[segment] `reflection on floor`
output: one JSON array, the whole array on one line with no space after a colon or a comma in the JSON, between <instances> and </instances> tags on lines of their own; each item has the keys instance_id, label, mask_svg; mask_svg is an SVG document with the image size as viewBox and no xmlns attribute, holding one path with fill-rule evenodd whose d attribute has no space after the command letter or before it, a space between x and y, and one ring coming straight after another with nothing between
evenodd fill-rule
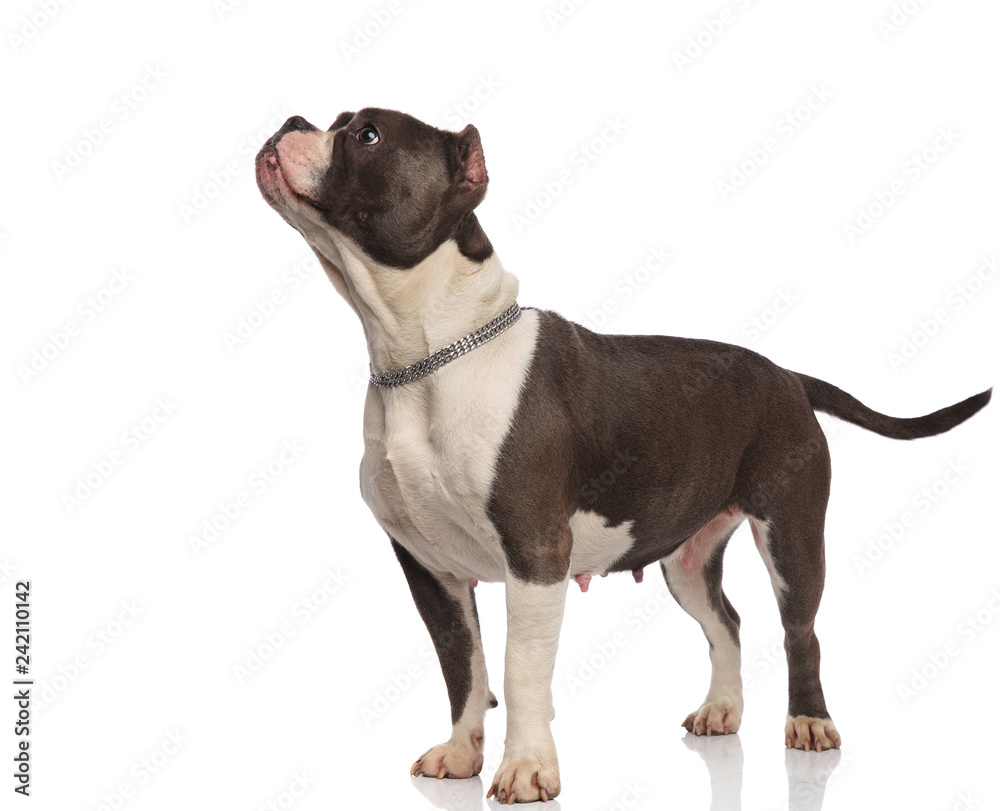
<instances>
[{"instance_id":1,"label":"reflection on floor","mask_svg":"<svg viewBox=\"0 0 1000 811\"><path fill-rule=\"evenodd\" d=\"M682 739L689 749L699 754L707 768L711 787L710 811L740 811L743 770L743 751L738 734L709 737L689 734ZM788 781L788 811L822 811L827 781L840 762L841 753L838 749L819 753L785 749L785 764Z\"/></svg>"},{"instance_id":2,"label":"reflection on floor","mask_svg":"<svg viewBox=\"0 0 1000 811\"><path fill-rule=\"evenodd\" d=\"M711 789L710 811L742 811L743 759L742 745L738 734L708 737L689 734L680 739L690 750L698 754L706 766ZM788 811L822 811L827 782L840 763L841 751L833 750L819 753L785 749L785 764L788 781ZM411 778L412 785L436 808L452 811L469 811L473 809L492 808L494 804L484 799L485 787L481 778L477 776L466 780L437 780L420 777ZM561 807L558 800L551 800L543 806L548 811L558 811Z\"/></svg>"}]
</instances>

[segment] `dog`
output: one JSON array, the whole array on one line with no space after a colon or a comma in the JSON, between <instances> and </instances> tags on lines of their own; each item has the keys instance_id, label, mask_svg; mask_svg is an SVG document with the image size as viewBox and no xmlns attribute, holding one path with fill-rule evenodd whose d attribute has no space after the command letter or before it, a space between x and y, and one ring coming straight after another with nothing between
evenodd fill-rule
<instances>
[{"instance_id":1,"label":"dog","mask_svg":"<svg viewBox=\"0 0 1000 811\"><path fill-rule=\"evenodd\" d=\"M553 711L551 684L568 583L574 579L585 592L592 576L627 571L640 581L645 567L658 561L670 591L685 611L700 623L709 642L712 674L707 697L682 725L697 736L737 732L743 711L738 614L722 590L723 552L733 531L746 519L773 585L785 634L789 682L785 746L805 750L839 748L842 741L825 704L814 623L824 583L824 522L830 484L830 452L814 412L822 411L890 438L911 439L947 432L987 404L991 389L921 418L897 419L877 413L832 384L779 367L751 350L707 340L598 334L548 311L518 307L516 278L504 269L474 212L486 194L488 179L479 132L470 124L458 133L441 130L400 112L371 108L341 114L325 132L295 115L264 143L254 163L262 196L307 242L336 288L362 321L372 372L364 408L364 453L360 471L361 494L390 541L439 657L450 701L453 736L416 759L410 774L468 779L483 769L484 713L498 703L488 683L474 593L478 581L504 582L508 625L503 692L507 705L505 752L487 795L505 803L552 799L561 789L551 722Z\"/></svg>"}]
</instances>

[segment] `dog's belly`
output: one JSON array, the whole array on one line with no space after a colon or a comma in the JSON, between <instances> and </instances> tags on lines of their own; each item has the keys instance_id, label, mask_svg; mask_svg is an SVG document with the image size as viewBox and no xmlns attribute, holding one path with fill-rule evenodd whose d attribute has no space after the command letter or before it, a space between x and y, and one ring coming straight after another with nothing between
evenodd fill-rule
<instances>
[{"instance_id":1,"label":"dog's belly","mask_svg":"<svg viewBox=\"0 0 1000 811\"><path fill-rule=\"evenodd\" d=\"M411 443L408 462L422 456L425 465L418 472L409 464L398 462L394 465L385 458L366 458L362 465L363 492L370 508L385 530L431 570L448 572L458 577L493 582L505 580L505 560L498 533L485 512L485 498L455 485L457 479L427 465L428 455L419 453L418 443ZM573 540L570 576L606 574L613 563L632 547L631 520L610 527L606 518L594 512L578 511L569 519Z\"/></svg>"}]
</instances>

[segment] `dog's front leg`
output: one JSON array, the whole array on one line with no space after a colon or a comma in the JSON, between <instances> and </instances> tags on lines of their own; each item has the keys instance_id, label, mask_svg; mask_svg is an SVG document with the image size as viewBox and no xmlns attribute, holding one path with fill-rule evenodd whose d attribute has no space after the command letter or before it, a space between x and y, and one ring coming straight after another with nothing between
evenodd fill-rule
<instances>
[{"instance_id":1,"label":"dog's front leg","mask_svg":"<svg viewBox=\"0 0 1000 811\"><path fill-rule=\"evenodd\" d=\"M506 599L508 628L505 662L504 693L507 711L507 728L504 756L487 796L496 795L501 803L528 802L553 798L560 792L560 783L556 753L550 726L554 714L551 685L569 577L568 566L562 579L555 583L541 584L523 580L509 572L506 583ZM552 579L551 574L542 581Z\"/></svg>"},{"instance_id":2,"label":"dog's front leg","mask_svg":"<svg viewBox=\"0 0 1000 811\"><path fill-rule=\"evenodd\" d=\"M479 773L483 767L484 719L487 708L498 706L496 698L489 690L474 595L470 583L466 580L430 572L394 539L392 545L404 572L417 608L427 627L438 655L451 703L452 735L448 742L434 746L417 759L411 769L411 775L432 777L468 778Z\"/></svg>"}]
</instances>

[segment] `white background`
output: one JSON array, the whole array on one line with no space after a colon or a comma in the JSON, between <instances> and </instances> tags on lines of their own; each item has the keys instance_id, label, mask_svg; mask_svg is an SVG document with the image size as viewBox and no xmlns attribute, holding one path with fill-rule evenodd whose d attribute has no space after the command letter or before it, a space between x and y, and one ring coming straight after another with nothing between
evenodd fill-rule
<instances>
[{"instance_id":1,"label":"white background","mask_svg":"<svg viewBox=\"0 0 1000 811\"><path fill-rule=\"evenodd\" d=\"M486 767L480 780L441 782L408 777L411 762L450 733L445 685L389 544L359 497L357 475L366 356L360 325L310 259L305 243L262 202L252 178L252 155L288 115L300 114L324 129L342 111L371 105L402 109L443 128L479 127L492 183L479 217L506 267L521 278L520 300L586 323L608 298L616 310L600 329L716 338L750 346L784 366L827 379L891 415L922 415L996 383L999 282L976 275L998 251L998 7L984 0L906 5L889 32L890 2L629 2L541 3L466 4L433 0L374 3L51 3L15 1L0 18L4 164L0 218L2 369L1 678L13 681L13 581L32 580L33 796L12 802L13 701L2 710L2 806L51 809L263 808L481 808L503 745L504 705L487 716ZM738 737L687 745L679 722L702 702L710 671L702 632L666 595L654 566L640 587L617 575L570 594L554 686L563 792L556 805L574 811L620 808L740 808L813 808L824 807L997 808L995 714L1000 588L995 524L997 405L944 436L901 444L828 420L835 475L827 525L827 589L818 622L828 705L845 741L840 758L783 751L786 675L778 616L765 572L744 527L729 546L726 590L742 616L746 713ZM502 585L477 590L491 684L502 685L504 634ZM905 191L852 242L844 228L897 181ZM718 186L771 137L778 148L725 200ZM196 555L190 539L243 495L244 508L213 543ZM235 669L284 624L293 631L273 656L241 680ZM284 298L237 347L225 340L275 290ZM907 512L914 518L871 566L859 570L858 559ZM261 492L255 472L277 458L285 442L302 449ZM635 288L635 271L661 245L673 258ZM626 643L590 672L582 664L619 635ZM906 700L899 691L925 665L933 678ZM565 169L571 181L551 200L546 193ZM908 339L918 346L903 364L892 360ZM288 791L303 774L309 787L294 801ZM947 649L945 669L935 674L931 657ZM600 143L609 118L624 131ZM94 471L117 452L109 476Z\"/></svg>"}]
</instances>

